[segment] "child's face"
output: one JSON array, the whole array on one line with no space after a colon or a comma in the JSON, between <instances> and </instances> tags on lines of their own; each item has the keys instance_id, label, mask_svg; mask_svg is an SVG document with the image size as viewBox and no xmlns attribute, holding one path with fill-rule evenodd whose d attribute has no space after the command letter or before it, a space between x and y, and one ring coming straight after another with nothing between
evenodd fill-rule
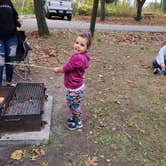
<instances>
[{"instance_id":1,"label":"child's face","mask_svg":"<svg viewBox=\"0 0 166 166\"><path fill-rule=\"evenodd\" d=\"M78 36L75 41L74 43L73 50L74 48L74 53L83 53L87 51L87 39L85 38L81 38L83 37Z\"/></svg>"}]
</instances>

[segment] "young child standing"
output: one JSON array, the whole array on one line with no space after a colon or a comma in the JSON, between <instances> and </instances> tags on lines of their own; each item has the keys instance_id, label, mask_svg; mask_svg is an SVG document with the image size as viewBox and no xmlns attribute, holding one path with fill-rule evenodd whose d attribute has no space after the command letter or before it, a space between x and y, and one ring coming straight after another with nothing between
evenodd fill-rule
<instances>
[{"instance_id":1,"label":"young child standing","mask_svg":"<svg viewBox=\"0 0 166 166\"><path fill-rule=\"evenodd\" d=\"M161 48L158 54L155 59L154 59L152 63L154 68L154 69L153 73L156 74L158 73L166 75L166 45L165 45L162 47Z\"/></svg>"},{"instance_id":2,"label":"young child standing","mask_svg":"<svg viewBox=\"0 0 166 166\"><path fill-rule=\"evenodd\" d=\"M83 126L81 118L82 112L80 105L81 100L83 97L86 88L83 80L85 71L89 66L89 63L90 59L88 54L88 50L91 44L91 34L89 32L78 35L74 43L73 48L73 54L69 59L63 66L59 67L55 67L54 70L55 73L64 73L64 85L66 88L66 101L69 108L72 116L67 119L67 125L68 129L73 130L80 128L84 127Z\"/></svg>"}]
</instances>

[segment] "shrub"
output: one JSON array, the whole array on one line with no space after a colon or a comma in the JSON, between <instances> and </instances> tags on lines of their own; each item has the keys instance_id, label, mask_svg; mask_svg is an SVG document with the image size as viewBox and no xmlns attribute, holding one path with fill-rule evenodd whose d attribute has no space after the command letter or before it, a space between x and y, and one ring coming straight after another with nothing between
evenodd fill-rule
<instances>
[{"instance_id":1,"label":"shrub","mask_svg":"<svg viewBox=\"0 0 166 166\"><path fill-rule=\"evenodd\" d=\"M114 0L108 0L106 1L110 3L108 3L106 5L106 16L135 16L136 12L136 8L129 5L129 3L123 3L115 5L114 3L111 3ZM16 9L19 14L33 14L34 12L34 5L32 0L14 0L12 1ZM76 14L86 16L90 16L92 12L93 4L93 0L83 0L85 1L76 0L77 4L76 10ZM142 9L148 11L157 10L158 15L160 13L161 15L160 9L160 5L161 4L152 2L151 4L150 2L146 8L147 9ZM98 17L100 14L100 10L101 10L100 6L100 2L99 0L98 14L97 12ZM23 2L25 2L23 7L22 8Z\"/></svg>"},{"instance_id":2,"label":"shrub","mask_svg":"<svg viewBox=\"0 0 166 166\"><path fill-rule=\"evenodd\" d=\"M153 9L151 10L155 9L159 9L160 11L161 6L160 8L160 3L151 2L151 4L150 2L147 6L147 9Z\"/></svg>"},{"instance_id":3,"label":"shrub","mask_svg":"<svg viewBox=\"0 0 166 166\"><path fill-rule=\"evenodd\" d=\"M110 15L117 16L134 16L136 10L127 3L122 3L124 4L119 4L115 6L114 4L107 4L106 7L106 16L112 16ZM92 10L93 6L93 1L88 1L83 4L77 7L77 14L80 15L85 15L83 16L91 15ZM100 9L101 11L100 4L99 2L98 12L97 14L99 17L100 13Z\"/></svg>"},{"instance_id":4,"label":"shrub","mask_svg":"<svg viewBox=\"0 0 166 166\"><path fill-rule=\"evenodd\" d=\"M106 12L108 16L134 16L135 14L136 9L132 7L127 3L124 3L120 4L116 5L116 6L112 4L108 5L107 4Z\"/></svg>"},{"instance_id":5,"label":"shrub","mask_svg":"<svg viewBox=\"0 0 166 166\"><path fill-rule=\"evenodd\" d=\"M16 9L19 14L33 14L34 12L34 8L33 1L31 0L24 0L26 1L20 0L22 1L18 0L13 0L13 5L14 5ZM24 5L23 3L24 1Z\"/></svg>"},{"instance_id":6,"label":"shrub","mask_svg":"<svg viewBox=\"0 0 166 166\"><path fill-rule=\"evenodd\" d=\"M87 2L77 7L77 11L78 15L82 15L86 16L91 14L93 5L93 1L87 1Z\"/></svg>"}]
</instances>

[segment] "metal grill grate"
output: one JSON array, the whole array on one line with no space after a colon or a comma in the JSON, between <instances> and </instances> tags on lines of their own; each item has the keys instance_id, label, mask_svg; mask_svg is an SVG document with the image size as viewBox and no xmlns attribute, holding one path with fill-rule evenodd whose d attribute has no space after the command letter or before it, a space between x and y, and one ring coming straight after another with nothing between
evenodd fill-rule
<instances>
[{"instance_id":1,"label":"metal grill grate","mask_svg":"<svg viewBox=\"0 0 166 166\"><path fill-rule=\"evenodd\" d=\"M45 93L46 89L43 83L18 83L15 88L9 89L9 87L4 88L3 91L0 87L0 96L4 96L4 100L0 105L0 132L7 131L39 131L41 128L42 122L42 118L41 118L43 110L44 103L45 97Z\"/></svg>"},{"instance_id":2,"label":"metal grill grate","mask_svg":"<svg viewBox=\"0 0 166 166\"><path fill-rule=\"evenodd\" d=\"M20 101L16 100L12 100L9 105L6 109L5 112L5 116L18 115L33 115L38 114L36 115L40 114L42 108L41 107L42 104L40 100L18 100Z\"/></svg>"},{"instance_id":3,"label":"metal grill grate","mask_svg":"<svg viewBox=\"0 0 166 166\"><path fill-rule=\"evenodd\" d=\"M42 110L45 94L45 88L43 83L18 83L16 86L14 91L10 92L14 94L10 94L10 100L6 101L4 108L1 114L1 116L21 115L33 115L40 114Z\"/></svg>"},{"instance_id":4,"label":"metal grill grate","mask_svg":"<svg viewBox=\"0 0 166 166\"><path fill-rule=\"evenodd\" d=\"M43 98L44 88L45 90L44 85L43 83L18 83L15 89L15 91L13 95L13 100L28 99L26 100L39 99Z\"/></svg>"}]
</instances>

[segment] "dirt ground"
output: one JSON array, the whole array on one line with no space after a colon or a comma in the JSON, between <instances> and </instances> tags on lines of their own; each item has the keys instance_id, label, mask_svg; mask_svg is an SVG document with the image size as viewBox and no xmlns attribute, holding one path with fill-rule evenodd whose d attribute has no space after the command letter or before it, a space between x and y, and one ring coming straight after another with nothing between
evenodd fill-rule
<instances>
[{"instance_id":1,"label":"dirt ground","mask_svg":"<svg viewBox=\"0 0 166 166\"><path fill-rule=\"evenodd\" d=\"M96 31L90 51L91 61L90 67L86 73L85 80L87 91L82 106L84 113L84 128L76 131L69 131L65 126L65 121L69 113L65 103L65 93L63 83L63 74L54 74L52 70L54 66L63 64L68 58L72 52L72 44L77 34L82 31L70 30L52 30L50 37L39 37L36 32L26 32L33 49L29 54L31 64L44 67L43 68L31 67L31 72L29 76L31 82L44 82L47 89L47 94L54 96L50 139L47 145L15 146L10 146L0 147L0 166L146 166L166 166L166 127L166 112L165 93L166 89L165 84L166 77L161 75L153 75L151 62L166 38L166 34L162 33L149 33L100 31ZM19 161L10 158L11 153L18 149L25 149L26 153ZM30 160L35 154L31 151L35 148L41 149L45 151L45 155L40 155L34 160ZM14 81L21 81L15 75Z\"/></svg>"}]
</instances>

